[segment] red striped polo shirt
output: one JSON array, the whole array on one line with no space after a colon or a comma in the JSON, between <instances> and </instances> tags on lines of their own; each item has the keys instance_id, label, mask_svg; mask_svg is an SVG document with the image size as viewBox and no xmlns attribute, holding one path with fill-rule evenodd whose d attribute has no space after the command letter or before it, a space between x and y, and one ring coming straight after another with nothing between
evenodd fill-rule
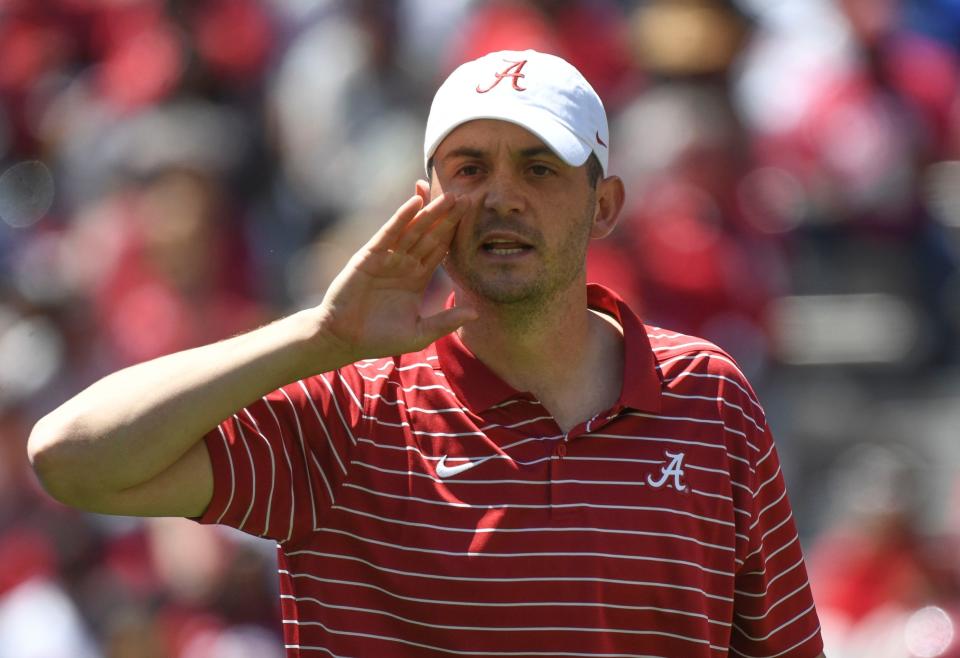
<instances>
[{"instance_id":1,"label":"red striped polo shirt","mask_svg":"<svg viewBox=\"0 0 960 658\"><path fill-rule=\"evenodd\" d=\"M591 285L588 303L616 320L623 329L626 362L621 395L615 406L564 433L534 395L514 390L476 359L454 333L418 353L361 362L290 384L240 410L205 437L215 473L215 493L201 522L224 524L277 541L284 634L287 657L529 656L712 658L723 656L812 658L823 651L818 622L776 450L756 396L732 359L710 342L646 326L613 293Z\"/></svg>"}]
</instances>

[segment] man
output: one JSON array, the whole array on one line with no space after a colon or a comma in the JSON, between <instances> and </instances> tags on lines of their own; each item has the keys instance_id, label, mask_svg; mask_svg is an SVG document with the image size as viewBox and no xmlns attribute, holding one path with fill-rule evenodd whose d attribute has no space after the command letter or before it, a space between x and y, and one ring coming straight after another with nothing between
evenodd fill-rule
<instances>
[{"instance_id":1,"label":"man","mask_svg":"<svg viewBox=\"0 0 960 658\"><path fill-rule=\"evenodd\" d=\"M184 515L277 540L284 632L288 656L723 656L818 656L823 645L773 441L754 394L729 356L705 341L646 326L610 291L585 284L587 243L612 231L625 196L621 180L607 174L608 126L600 99L575 68L554 56L528 51L492 53L457 69L436 93L426 129L425 164L430 175L335 279L321 304L242 336L135 366L104 378L38 422L30 439L31 460L48 491L60 500L89 510L113 514ZM455 284L456 304L429 318L419 314L424 289L442 261Z\"/></svg>"}]
</instances>

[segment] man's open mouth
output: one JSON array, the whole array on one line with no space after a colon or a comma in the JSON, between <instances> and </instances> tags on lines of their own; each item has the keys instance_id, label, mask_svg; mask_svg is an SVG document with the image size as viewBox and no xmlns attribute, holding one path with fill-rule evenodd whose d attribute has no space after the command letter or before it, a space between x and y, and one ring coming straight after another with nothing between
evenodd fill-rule
<instances>
[{"instance_id":1,"label":"man's open mouth","mask_svg":"<svg viewBox=\"0 0 960 658\"><path fill-rule=\"evenodd\" d=\"M494 238L486 241L482 244L482 248L487 252L494 255L506 256L520 254L533 249L531 245L514 239L502 238Z\"/></svg>"}]
</instances>

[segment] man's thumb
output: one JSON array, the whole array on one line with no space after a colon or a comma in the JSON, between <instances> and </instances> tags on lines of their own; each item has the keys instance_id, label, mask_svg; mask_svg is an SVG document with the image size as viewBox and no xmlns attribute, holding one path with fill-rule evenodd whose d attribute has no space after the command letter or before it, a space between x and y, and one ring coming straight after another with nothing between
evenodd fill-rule
<instances>
[{"instance_id":1,"label":"man's thumb","mask_svg":"<svg viewBox=\"0 0 960 658\"><path fill-rule=\"evenodd\" d=\"M424 343L428 344L454 331L466 323L477 319L478 315L477 311L470 307L456 306L420 320L420 333Z\"/></svg>"}]
</instances>

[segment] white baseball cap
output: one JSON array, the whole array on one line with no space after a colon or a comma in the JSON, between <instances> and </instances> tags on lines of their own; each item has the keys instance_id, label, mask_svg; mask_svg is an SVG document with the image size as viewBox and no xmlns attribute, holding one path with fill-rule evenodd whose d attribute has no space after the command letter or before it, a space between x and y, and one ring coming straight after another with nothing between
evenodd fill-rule
<instances>
[{"instance_id":1,"label":"white baseball cap","mask_svg":"<svg viewBox=\"0 0 960 658\"><path fill-rule=\"evenodd\" d=\"M493 52L461 65L451 73L438 90L433 100L426 126L424 146L424 162L425 168L442 140L461 124L476 119L497 119L517 124L537 136L566 163L576 167L584 164L592 151L597 156L605 176L607 172L609 135L606 114L599 96L579 71L560 57L531 50Z\"/></svg>"}]
</instances>

